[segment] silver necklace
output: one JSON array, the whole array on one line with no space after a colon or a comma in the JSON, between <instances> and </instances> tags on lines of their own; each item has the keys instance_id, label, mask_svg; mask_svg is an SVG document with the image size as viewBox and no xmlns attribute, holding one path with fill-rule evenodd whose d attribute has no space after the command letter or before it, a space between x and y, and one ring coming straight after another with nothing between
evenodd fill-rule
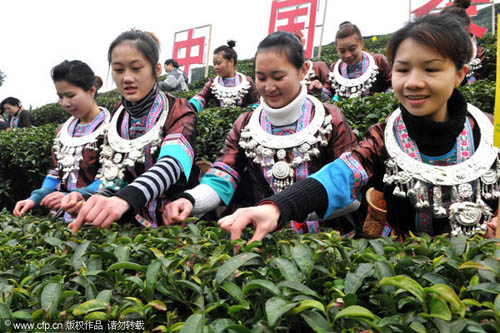
<instances>
[{"instance_id":1,"label":"silver necklace","mask_svg":"<svg viewBox=\"0 0 500 333\"><path fill-rule=\"evenodd\" d=\"M395 184L394 195L402 198L409 197L414 204L416 209L432 206L434 215L439 216L449 215L452 232L452 236L461 233L470 235L478 231L486 229L486 222L490 220L491 214L490 208L485 204L482 198L489 200L500 197L500 162L498 158L498 149L493 146L493 126L487 117L478 109L469 103L466 108L476 121L481 133L480 143L474 154L464 162L448 166L435 166L418 161L406 154L398 144L394 132L394 123L401 112L399 108L389 116L384 134L385 140L385 145L390 157L385 163L386 171L383 180L386 184ZM442 187L449 187L452 203L447 212L442 202ZM496 170L491 168L496 160ZM433 198L429 198L429 192L433 193ZM483 215L484 221L480 223Z\"/></svg>"},{"instance_id":2,"label":"silver necklace","mask_svg":"<svg viewBox=\"0 0 500 333\"><path fill-rule=\"evenodd\" d=\"M242 130L239 144L244 150L246 156L262 167L272 167L269 171L268 176L273 178L273 182L279 192L294 183L295 175L295 168L310 161L311 156L318 156L320 153L318 146L328 146L327 136L332 130L331 119L331 115L325 116L326 112L324 107L319 100L307 94L307 98L313 102L315 109L315 114L308 126L296 133L284 136L273 135L265 131L260 124L260 115L263 110L262 104L254 111L248 123ZM290 162L286 162L287 152L292 151L297 148L299 152L303 154L303 157L297 156Z\"/></svg>"},{"instance_id":3,"label":"silver necklace","mask_svg":"<svg viewBox=\"0 0 500 333\"><path fill-rule=\"evenodd\" d=\"M125 109L122 104L113 116L109 125L101 151L99 160L102 165L102 175L100 176L103 187L116 189L117 191L121 187L115 184L115 179L124 180L124 172L127 167L134 167L136 163L144 163L145 159L144 152L147 145L151 143L151 154L155 153L161 144L162 140L162 130L169 113L169 107L168 100L163 92L160 92L163 102L163 109L159 118L153 128L138 138L129 140L121 137L118 131L118 120Z\"/></svg>"},{"instance_id":4,"label":"silver necklace","mask_svg":"<svg viewBox=\"0 0 500 333\"><path fill-rule=\"evenodd\" d=\"M81 137L74 137L69 134L68 129L71 124L76 118L72 116L62 125L61 129L55 139L53 148L57 163L57 167L62 173L61 180L63 184L72 172L79 170L81 162L83 158L83 149L86 148L98 151L97 143L98 137L104 133L111 118L109 111L105 108L99 107L100 110L104 112L105 117L102 123L93 132Z\"/></svg>"},{"instance_id":5,"label":"silver necklace","mask_svg":"<svg viewBox=\"0 0 500 333\"><path fill-rule=\"evenodd\" d=\"M241 78L241 82L237 85L233 87L225 87L219 83L219 76L216 76L211 86L211 89L216 98L224 103L225 106L236 106L237 102L246 95L250 88L250 84L246 78L246 76L240 73L235 72L235 79L239 74Z\"/></svg>"},{"instance_id":6,"label":"silver necklace","mask_svg":"<svg viewBox=\"0 0 500 333\"><path fill-rule=\"evenodd\" d=\"M306 61L308 64L309 65L308 70L303 81L304 81L305 85L308 86L312 83L314 76L315 78L315 73L313 67L313 62L310 60L306 60Z\"/></svg>"},{"instance_id":7,"label":"silver necklace","mask_svg":"<svg viewBox=\"0 0 500 333\"><path fill-rule=\"evenodd\" d=\"M329 73L329 77L332 83L331 85L339 96L347 98L361 97L363 93L369 89L376 80L379 70L372 55L363 51L363 55L367 56L369 63L367 71L357 78L351 79L343 77L340 72L340 65L342 61L337 61L332 72Z\"/></svg>"}]
</instances>

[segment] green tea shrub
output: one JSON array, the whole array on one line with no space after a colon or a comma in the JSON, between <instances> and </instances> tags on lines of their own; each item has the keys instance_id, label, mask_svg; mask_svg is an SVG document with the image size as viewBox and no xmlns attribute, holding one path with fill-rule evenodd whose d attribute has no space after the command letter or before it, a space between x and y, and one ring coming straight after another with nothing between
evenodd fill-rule
<instances>
[{"instance_id":1,"label":"green tea shrub","mask_svg":"<svg viewBox=\"0 0 500 333\"><path fill-rule=\"evenodd\" d=\"M500 280L498 240L485 240L479 235L470 238L441 236L413 235L401 243L391 238L346 240L336 232L326 230L318 234L297 235L287 230L277 231L260 242L245 244L241 241L231 242L227 234L214 222L203 221L154 229L145 229L137 225L112 225L110 229L98 229L84 226L75 236L60 220L32 217L16 218L3 211L0 216L0 311L3 319L11 318L17 322L80 320L144 319L146 332L270 332L277 331L310 332L498 332L500 328ZM235 253L232 247L237 244L241 246L241 252Z\"/></svg>"}]
</instances>

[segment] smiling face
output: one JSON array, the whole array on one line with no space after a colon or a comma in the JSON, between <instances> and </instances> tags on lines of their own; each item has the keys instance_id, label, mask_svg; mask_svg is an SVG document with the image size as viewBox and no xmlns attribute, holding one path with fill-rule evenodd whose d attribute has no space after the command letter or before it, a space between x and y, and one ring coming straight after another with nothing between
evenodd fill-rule
<instances>
[{"instance_id":1,"label":"smiling face","mask_svg":"<svg viewBox=\"0 0 500 333\"><path fill-rule=\"evenodd\" d=\"M81 120L81 124L89 123L90 121L94 119L97 107L94 97L96 90L95 86L92 86L90 90L86 91L79 87L63 80L64 81L56 81L55 85L58 97L58 102L65 111L76 118Z\"/></svg>"},{"instance_id":2,"label":"smiling face","mask_svg":"<svg viewBox=\"0 0 500 333\"><path fill-rule=\"evenodd\" d=\"M300 91L300 81L303 80L307 71L307 66L305 62L300 69L296 67L288 60L284 54L275 51L271 49L259 51L256 57L255 63L256 77L256 89L270 107L275 108L280 108L286 106L297 97Z\"/></svg>"},{"instance_id":3,"label":"smiling face","mask_svg":"<svg viewBox=\"0 0 500 333\"><path fill-rule=\"evenodd\" d=\"M113 50L111 56L112 75L118 90L127 101L135 104L144 98L151 90L155 82L155 78L151 64L141 52L133 43L125 42L116 46ZM156 76L161 75L161 64L157 63L154 67L156 72Z\"/></svg>"},{"instance_id":4,"label":"smiling face","mask_svg":"<svg viewBox=\"0 0 500 333\"><path fill-rule=\"evenodd\" d=\"M345 63L350 66L354 65L358 63L362 60L362 55L363 41L359 39L355 33L349 36L344 38L338 38L336 42L336 49L339 56L341 60Z\"/></svg>"},{"instance_id":5,"label":"smiling face","mask_svg":"<svg viewBox=\"0 0 500 333\"><path fill-rule=\"evenodd\" d=\"M449 58L445 58L440 54L434 50L409 38L403 41L399 46L395 55L392 73L392 83L395 94L399 101L412 115L422 117L427 117L433 121L440 122L447 120L447 103L453 91L462 81L467 71L467 66L457 70L454 62Z\"/></svg>"},{"instance_id":6,"label":"smiling face","mask_svg":"<svg viewBox=\"0 0 500 333\"><path fill-rule=\"evenodd\" d=\"M213 56L213 60L214 70L219 77L228 78L232 78L235 74L234 59L232 59L228 60L224 58L224 51L220 51L222 52L215 53Z\"/></svg>"}]
</instances>

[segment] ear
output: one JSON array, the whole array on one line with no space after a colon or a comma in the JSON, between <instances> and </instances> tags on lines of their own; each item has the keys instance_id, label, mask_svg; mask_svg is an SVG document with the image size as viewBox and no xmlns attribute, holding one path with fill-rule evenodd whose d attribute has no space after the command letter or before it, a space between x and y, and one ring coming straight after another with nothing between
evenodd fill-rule
<instances>
[{"instance_id":1,"label":"ear","mask_svg":"<svg viewBox=\"0 0 500 333\"><path fill-rule=\"evenodd\" d=\"M300 75L300 79L303 81L309 69L309 66L313 66L313 63L309 61L305 61L299 70Z\"/></svg>"},{"instance_id":2,"label":"ear","mask_svg":"<svg viewBox=\"0 0 500 333\"><path fill-rule=\"evenodd\" d=\"M161 77L162 71L162 67L161 63L158 62L155 67L156 75L156 76L158 79L160 75Z\"/></svg>"},{"instance_id":3,"label":"ear","mask_svg":"<svg viewBox=\"0 0 500 333\"><path fill-rule=\"evenodd\" d=\"M457 71L457 75L455 88L458 88L464 79L469 69L469 67L466 63L461 69Z\"/></svg>"},{"instance_id":4,"label":"ear","mask_svg":"<svg viewBox=\"0 0 500 333\"><path fill-rule=\"evenodd\" d=\"M92 98L95 98L97 91L97 89L95 85L93 86L89 89L89 93L91 97L92 95Z\"/></svg>"}]
</instances>

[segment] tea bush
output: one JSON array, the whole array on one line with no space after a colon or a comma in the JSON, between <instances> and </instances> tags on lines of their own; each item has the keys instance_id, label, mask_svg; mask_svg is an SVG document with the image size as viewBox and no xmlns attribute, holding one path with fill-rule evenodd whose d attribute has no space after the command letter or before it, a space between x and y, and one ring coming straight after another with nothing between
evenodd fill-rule
<instances>
[{"instance_id":1,"label":"tea bush","mask_svg":"<svg viewBox=\"0 0 500 333\"><path fill-rule=\"evenodd\" d=\"M485 240L479 235L471 238L438 236L433 239L426 235L408 237L403 244L387 237L375 240L345 239L335 232L326 231L316 235L299 236L288 231L278 231L266 237L263 241L245 245L241 241L233 242L215 223L204 221L166 228L146 229L133 225L114 225L108 230L85 227L75 236L60 220L27 216L23 219L16 218L3 211L0 218L0 317L35 322L42 320L144 319L147 331L170 332L266 332L279 331L312 332L497 332L500 328L500 273L498 260L500 250L493 240ZM242 245L242 252L237 254L232 251L235 244Z\"/></svg>"}]
</instances>

